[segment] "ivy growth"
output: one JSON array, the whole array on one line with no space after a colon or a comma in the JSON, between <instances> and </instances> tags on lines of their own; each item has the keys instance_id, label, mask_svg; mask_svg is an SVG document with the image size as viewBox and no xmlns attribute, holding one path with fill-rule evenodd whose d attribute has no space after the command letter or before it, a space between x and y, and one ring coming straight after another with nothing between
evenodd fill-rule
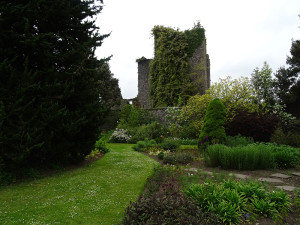
<instances>
[{"instance_id":1,"label":"ivy growth","mask_svg":"<svg viewBox=\"0 0 300 225\"><path fill-rule=\"evenodd\" d=\"M161 26L155 26L152 30L152 35L154 36L155 44L155 56L150 65L150 95L152 107L178 106L178 98L182 104L186 103L189 97L195 95L197 91L194 84L189 77L189 65L188 60L205 39L204 28L201 27L200 23L197 23L193 29L182 32L177 29Z\"/></svg>"}]
</instances>

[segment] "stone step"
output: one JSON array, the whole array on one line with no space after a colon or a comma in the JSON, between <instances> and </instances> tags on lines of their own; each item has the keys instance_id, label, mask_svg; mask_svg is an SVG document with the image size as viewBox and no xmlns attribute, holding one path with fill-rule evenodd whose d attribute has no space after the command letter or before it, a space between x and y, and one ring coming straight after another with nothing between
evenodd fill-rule
<instances>
[{"instance_id":1,"label":"stone step","mask_svg":"<svg viewBox=\"0 0 300 225\"><path fill-rule=\"evenodd\" d=\"M272 183L283 183L283 181L279 179L275 178L258 178L258 181L262 181Z\"/></svg>"},{"instance_id":2,"label":"stone step","mask_svg":"<svg viewBox=\"0 0 300 225\"><path fill-rule=\"evenodd\" d=\"M297 187L285 185L283 186L274 186L277 188L287 191L293 191L298 188L295 188Z\"/></svg>"},{"instance_id":3,"label":"stone step","mask_svg":"<svg viewBox=\"0 0 300 225\"><path fill-rule=\"evenodd\" d=\"M274 173L276 174L272 174L269 176L273 177L287 179L293 177L291 176L280 173Z\"/></svg>"},{"instance_id":4,"label":"stone step","mask_svg":"<svg viewBox=\"0 0 300 225\"><path fill-rule=\"evenodd\" d=\"M293 172L292 175L299 176L300 178L300 172Z\"/></svg>"},{"instance_id":5,"label":"stone step","mask_svg":"<svg viewBox=\"0 0 300 225\"><path fill-rule=\"evenodd\" d=\"M242 174L234 173L229 173L229 176L234 176L239 179L246 179L251 178L249 177L251 176Z\"/></svg>"}]
</instances>

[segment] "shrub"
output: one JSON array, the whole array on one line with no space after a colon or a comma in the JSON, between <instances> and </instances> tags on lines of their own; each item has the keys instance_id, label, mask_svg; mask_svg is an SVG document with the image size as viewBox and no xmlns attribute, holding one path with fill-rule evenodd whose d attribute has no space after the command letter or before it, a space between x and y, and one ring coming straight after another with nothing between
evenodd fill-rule
<instances>
[{"instance_id":1,"label":"shrub","mask_svg":"<svg viewBox=\"0 0 300 225\"><path fill-rule=\"evenodd\" d=\"M187 164L193 161L193 155L189 152L181 152L171 153L171 152L167 154L164 154L163 160L164 164L174 164L172 165L181 164Z\"/></svg>"},{"instance_id":2,"label":"shrub","mask_svg":"<svg viewBox=\"0 0 300 225\"><path fill-rule=\"evenodd\" d=\"M187 139L191 138L195 139L199 137L200 133L200 131L192 124L187 124L189 125L185 125L181 127L179 133L179 137L183 139Z\"/></svg>"},{"instance_id":3,"label":"shrub","mask_svg":"<svg viewBox=\"0 0 300 225\"><path fill-rule=\"evenodd\" d=\"M155 139L157 140L161 138L161 136L167 133L167 128L157 122L152 122L154 123L139 126L135 131L130 141L131 143L135 143L138 141L144 140L147 139Z\"/></svg>"},{"instance_id":4,"label":"shrub","mask_svg":"<svg viewBox=\"0 0 300 225\"><path fill-rule=\"evenodd\" d=\"M278 146L274 144L270 144L269 142L268 147L268 148L272 149L272 150L274 154L276 166L278 168L284 169L296 167L296 166L300 165L300 149L291 147L289 146L281 145L283 146Z\"/></svg>"},{"instance_id":5,"label":"shrub","mask_svg":"<svg viewBox=\"0 0 300 225\"><path fill-rule=\"evenodd\" d=\"M109 140L109 142L114 143L128 143L131 137L128 133L129 132L125 129L121 129L117 128L116 129L112 134Z\"/></svg>"},{"instance_id":6,"label":"shrub","mask_svg":"<svg viewBox=\"0 0 300 225\"><path fill-rule=\"evenodd\" d=\"M140 109L139 107L138 112L138 116L140 126L141 125L145 124L149 124L153 123L157 121L157 119L153 114L148 111L150 110Z\"/></svg>"},{"instance_id":7,"label":"shrub","mask_svg":"<svg viewBox=\"0 0 300 225\"><path fill-rule=\"evenodd\" d=\"M164 158L164 152L162 151L163 152L159 152L157 156L159 158L157 159L163 160Z\"/></svg>"},{"instance_id":8,"label":"shrub","mask_svg":"<svg viewBox=\"0 0 300 225\"><path fill-rule=\"evenodd\" d=\"M120 121L118 128L123 128L134 127L139 125L139 115L138 111L133 105L127 104L122 108L121 112Z\"/></svg>"},{"instance_id":9,"label":"shrub","mask_svg":"<svg viewBox=\"0 0 300 225\"><path fill-rule=\"evenodd\" d=\"M180 145L178 139L172 138L165 138L161 144L159 145L165 150L167 150L174 151L179 148Z\"/></svg>"},{"instance_id":10,"label":"shrub","mask_svg":"<svg viewBox=\"0 0 300 225\"><path fill-rule=\"evenodd\" d=\"M182 125L189 124L189 126L193 126L197 132L198 134L197 139L199 136L205 115L206 110L209 103L213 98L210 94L206 94L202 95L197 94L197 95L190 97L186 105L182 108L181 113L178 118L178 122Z\"/></svg>"},{"instance_id":11,"label":"shrub","mask_svg":"<svg viewBox=\"0 0 300 225\"><path fill-rule=\"evenodd\" d=\"M290 145L294 147L300 147L300 134L292 131L285 131L281 128L280 127L275 130L270 139L270 141L281 145Z\"/></svg>"},{"instance_id":12,"label":"shrub","mask_svg":"<svg viewBox=\"0 0 300 225\"><path fill-rule=\"evenodd\" d=\"M274 115L269 115L259 114L255 112L251 113L243 111L239 112L237 112L235 117L231 120L227 122L226 127L226 131L227 135L234 136L238 135L239 134L246 137L251 137L255 140L253 141L262 142L267 142L269 141L277 126L279 121L278 117Z\"/></svg>"},{"instance_id":13,"label":"shrub","mask_svg":"<svg viewBox=\"0 0 300 225\"><path fill-rule=\"evenodd\" d=\"M108 147L106 145L105 141L102 139L98 139L100 140L96 141L95 145L95 149L99 151L100 153L105 154L109 152L110 151Z\"/></svg>"},{"instance_id":14,"label":"shrub","mask_svg":"<svg viewBox=\"0 0 300 225\"><path fill-rule=\"evenodd\" d=\"M226 122L226 111L225 107L221 101L217 98L215 98L209 103L204 120L203 126L201 130L201 135L200 133L199 141L203 141L207 137L210 143L223 143L226 139L226 135L224 126Z\"/></svg>"},{"instance_id":15,"label":"shrub","mask_svg":"<svg viewBox=\"0 0 300 225\"><path fill-rule=\"evenodd\" d=\"M231 136L227 136L226 139L225 145L231 147L242 146L246 146L246 145L254 143L254 141L252 137L244 137L239 134L239 135L233 137Z\"/></svg>"},{"instance_id":16,"label":"shrub","mask_svg":"<svg viewBox=\"0 0 300 225\"><path fill-rule=\"evenodd\" d=\"M146 139L145 141L138 141L133 147L134 150L140 152L144 152L148 150L148 148L158 145L157 144L155 140L150 140Z\"/></svg>"}]
</instances>

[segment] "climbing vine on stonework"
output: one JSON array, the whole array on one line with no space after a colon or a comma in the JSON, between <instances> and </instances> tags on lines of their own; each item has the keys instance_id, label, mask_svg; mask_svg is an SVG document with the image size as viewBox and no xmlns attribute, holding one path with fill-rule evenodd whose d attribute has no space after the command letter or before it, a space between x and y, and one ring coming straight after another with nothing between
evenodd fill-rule
<instances>
[{"instance_id":1,"label":"climbing vine on stonework","mask_svg":"<svg viewBox=\"0 0 300 225\"><path fill-rule=\"evenodd\" d=\"M188 57L191 57L197 48L201 45L204 40L205 42L205 29L201 26L200 22L197 22L191 30L185 30L184 33L187 39L188 45L188 53L187 51Z\"/></svg>"},{"instance_id":2,"label":"climbing vine on stonework","mask_svg":"<svg viewBox=\"0 0 300 225\"><path fill-rule=\"evenodd\" d=\"M189 66L188 61L193 53L202 43L205 39L204 30L198 22L193 29L182 32L169 27L159 26L155 26L152 30L155 42L155 56L150 65L150 95L152 106L153 107L177 106L179 101L183 104L187 101L189 97L196 94L196 89L189 77Z\"/></svg>"}]
</instances>

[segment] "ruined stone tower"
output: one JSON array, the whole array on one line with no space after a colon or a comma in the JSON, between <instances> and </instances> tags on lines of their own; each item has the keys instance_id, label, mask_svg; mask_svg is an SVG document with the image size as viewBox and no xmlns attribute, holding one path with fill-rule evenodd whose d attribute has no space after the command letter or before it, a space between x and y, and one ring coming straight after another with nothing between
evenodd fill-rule
<instances>
[{"instance_id":1,"label":"ruined stone tower","mask_svg":"<svg viewBox=\"0 0 300 225\"><path fill-rule=\"evenodd\" d=\"M187 75L192 82L196 88L197 93L204 94L206 90L210 88L210 63L209 56L206 52L206 40L204 40L199 47L197 47L192 55L188 60L189 66L189 71ZM151 108L150 93L150 64L152 59L147 59L143 57L141 59L137 60L138 64L138 102L141 108L145 108L147 109Z\"/></svg>"},{"instance_id":2,"label":"ruined stone tower","mask_svg":"<svg viewBox=\"0 0 300 225\"><path fill-rule=\"evenodd\" d=\"M150 103L150 84L149 79L150 65L151 59L144 59L139 61L138 62L138 100L141 108L150 108L151 104Z\"/></svg>"}]
</instances>

